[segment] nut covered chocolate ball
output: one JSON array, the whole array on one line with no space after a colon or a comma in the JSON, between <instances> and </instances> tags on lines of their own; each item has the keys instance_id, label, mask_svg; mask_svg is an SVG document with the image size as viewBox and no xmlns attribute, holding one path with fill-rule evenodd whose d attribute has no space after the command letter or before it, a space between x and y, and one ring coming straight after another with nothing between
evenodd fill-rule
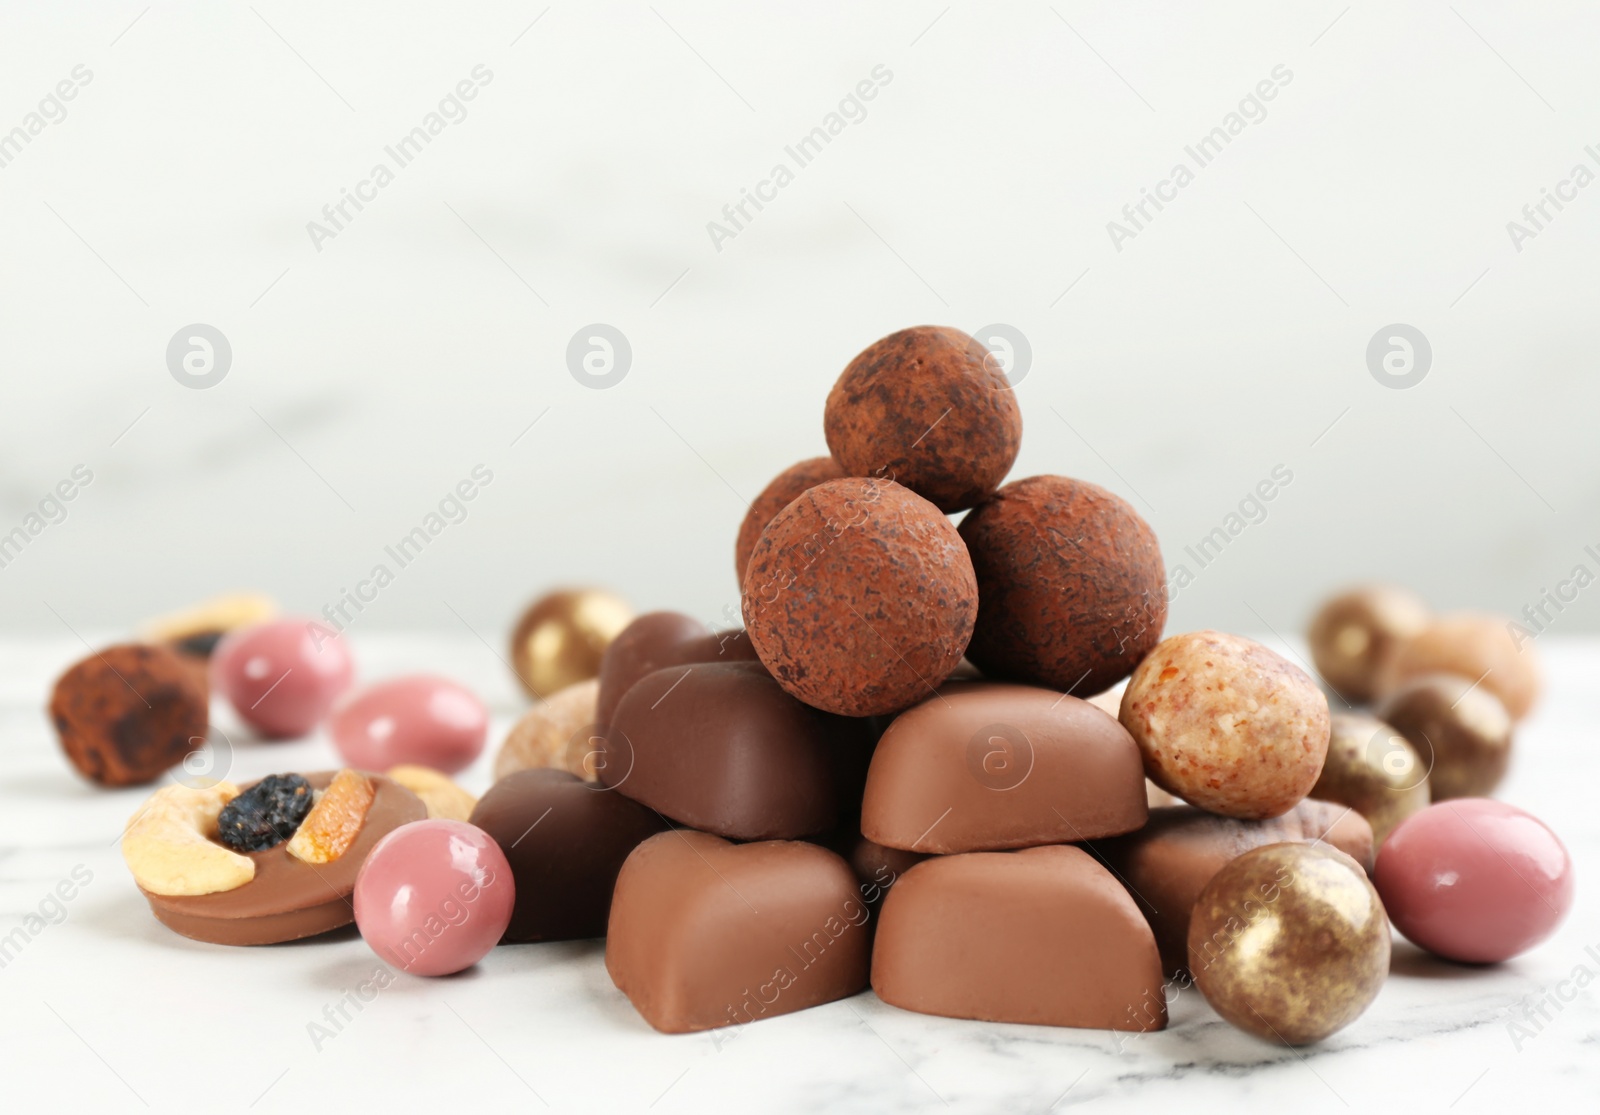
<instances>
[{"instance_id":1,"label":"nut covered chocolate ball","mask_svg":"<svg viewBox=\"0 0 1600 1115\"><path fill-rule=\"evenodd\" d=\"M956 529L936 507L895 482L873 478L845 478L813 487L785 507L769 524L755 547L744 581L743 610L748 634L761 661L787 692L814 707L851 717L898 712L928 695L956 668L971 636L979 598L971 561Z\"/></svg>"},{"instance_id":2,"label":"nut covered chocolate ball","mask_svg":"<svg viewBox=\"0 0 1600 1115\"><path fill-rule=\"evenodd\" d=\"M844 477L846 473L830 455L803 460L784 470L767 485L750 506L738 532L736 543L736 571L742 582L752 551L764 528L779 511L802 493L820 483Z\"/></svg>"},{"instance_id":3,"label":"nut covered chocolate ball","mask_svg":"<svg viewBox=\"0 0 1600 1115\"><path fill-rule=\"evenodd\" d=\"M1020 410L1010 386L990 351L963 331L946 327L920 326L898 331L872 344L852 360L829 392L823 425L829 450L847 475L895 480L948 512L969 508L997 489L1011 467L1020 447L1022 428Z\"/></svg>"},{"instance_id":4,"label":"nut covered chocolate ball","mask_svg":"<svg viewBox=\"0 0 1600 1115\"><path fill-rule=\"evenodd\" d=\"M1330 739L1330 714L1325 696L1307 674L1263 645L1236 635L1207 630L1170 637L1154 649L1135 671L1124 694L1119 718L1141 748L1147 776L1162 788L1207 811L1226 816L1258 820L1280 816L1305 797L1320 776Z\"/></svg>"},{"instance_id":5,"label":"nut covered chocolate ball","mask_svg":"<svg viewBox=\"0 0 1600 1115\"><path fill-rule=\"evenodd\" d=\"M980 609L968 657L988 677L1048 687L1086 698L1124 678L1159 641L1167 613L1164 565L1154 532L1127 502L1094 484L1059 476L1037 476L1009 483L965 517L959 530L970 552L979 587Z\"/></svg>"},{"instance_id":6,"label":"nut covered chocolate ball","mask_svg":"<svg viewBox=\"0 0 1600 1115\"><path fill-rule=\"evenodd\" d=\"M1373 1002L1389 972L1390 928L1384 906L1363 868L1344 853L1320 844L1281 843L1250 850L1221 869L1202 891L1189 922L1189 968L1206 1000L1230 1023L1267 1041L1295 1045L1319 1041L1354 1021Z\"/></svg>"}]
</instances>

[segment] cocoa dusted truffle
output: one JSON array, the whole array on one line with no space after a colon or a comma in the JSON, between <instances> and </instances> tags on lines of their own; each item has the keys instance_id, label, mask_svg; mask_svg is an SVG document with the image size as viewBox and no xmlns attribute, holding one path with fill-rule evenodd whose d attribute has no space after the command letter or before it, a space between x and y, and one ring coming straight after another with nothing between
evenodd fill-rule
<instances>
[{"instance_id":1,"label":"cocoa dusted truffle","mask_svg":"<svg viewBox=\"0 0 1600 1115\"><path fill-rule=\"evenodd\" d=\"M979 587L980 609L968 657L986 676L1049 687L1085 698L1124 678L1160 640L1167 613L1164 566L1155 533L1126 501L1089 482L1056 476L1037 476L1008 484L964 518L959 531L970 552Z\"/></svg>"},{"instance_id":2,"label":"cocoa dusted truffle","mask_svg":"<svg viewBox=\"0 0 1600 1115\"><path fill-rule=\"evenodd\" d=\"M993 492L1004 479L1019 452L1022 430L1021 414L1014 393L991 353L967 333L948 327L920 326L898 331L872 344L852 360L828 394L823 425L829 449L847 475L881 477L899 482L948 512L969 508Z\"/></svg>"},{"instance_id":3,"label":"cocoa dusted truffle","mask_svg":"<svg viewBox=\"0 0 1600 1115\"><path fill-rule=\"evenodd\" d=\"M124 786L150 782L204 744L208 726L207 690L194 669L168 646L135 643L111 646L92 654L70 667L55 684L49 711L66 755L82 776L105 786Z\"/></svg>"},{"instance_id":4,"label":"cocoa dusted truffle","mask_svg":"<svg viewBox=\"0 0 1600 1115\"><path fill-rule=\"evenodd\" d=\"M953 525L935 506L895 482L873 478L845 478L813 487L785 507L769 524L754 550L744 582L743 609L748 634L761 661L787 692L820 709L851 716L878 715L902 710L933 691L957 666L971 636L978 599L971 561Z\"/></svg>"},{"instance_id":5,"label":"cocoa dusted truffle","mask_svg":"<svg viewBox=\"0 0 1600 1115\"><path fill-rule=\"evenodd\" d=\"M739 529L736 542L736 571L742 582L752 551L764 528L779 511L802 493L820 483L841 478L847 474L831 456L806 459L791 466L780 473L766 486L751 505Z\"/></svg>"}]
</instances>

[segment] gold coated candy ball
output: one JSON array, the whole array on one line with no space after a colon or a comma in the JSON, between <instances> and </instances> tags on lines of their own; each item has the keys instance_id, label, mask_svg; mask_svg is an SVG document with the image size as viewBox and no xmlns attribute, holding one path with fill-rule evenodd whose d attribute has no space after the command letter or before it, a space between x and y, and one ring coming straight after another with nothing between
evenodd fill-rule
<instances>
[{"instance_id":1,"label":"gold coated candy ball","mask_svg":"<svg viewBox=\"0 0 1600 1115\"><path fill-rule=\"evenodd\" d=\"M599 589L576 589L551 592L531 603L520 619L511 638L512 667L524 689L531 695L543 699L564 688L597 676L602 654L611 641L633 618L631 608L616 595Z\"/></svg>"},{"instance_id":2,"label":"gold coated candy ball","mask_svg":"<svg viewBox=\"0 0 1600 1115\"><path fill-rule=\"evenodd\" d=\"M1378 845L1399 822L1430 804L1429 766L1400 731L1371 715L1359 713L1336 713L1331 716L1331 738L1323 769L1309 796L1314 799L1346 805L1364 816L1372 828L1374 843Z\"/></svg>"},{"instance_id":3,"label":"gold coated candy ball","mask_svg":"<svg viewBox=\"0 0 1600 1115\"><path fill-rule=\"evenodd\" d=\"M1390 928L1382 902L1363 870L1353 859L1327 846L1283 843L1256 848L1229 863L1204 888L1194 908L1188 936L1189 966L1204 997L1228 1022L1265 1040L1298 1046L1324 1039L1355 1020L1374 1000L1389 971Z\"/></svg>"}]
</instances>

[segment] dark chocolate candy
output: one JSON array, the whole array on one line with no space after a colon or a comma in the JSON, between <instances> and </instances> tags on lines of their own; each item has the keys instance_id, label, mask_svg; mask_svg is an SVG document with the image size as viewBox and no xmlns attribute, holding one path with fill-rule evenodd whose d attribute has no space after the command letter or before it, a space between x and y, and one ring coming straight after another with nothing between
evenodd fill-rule
<instances>
[{"instance_id":1,"label":"dark chocolate candy","mask_svg":"<svg viewBox=\"0 0 1600 1115\"><path fill-rule=\"evenodd\" d=\"M872 967L872 986L884 1002L921 1013L994 1021L1138 1031L1163 1029L1167 1022L1160 961L1153 935L1129 895L1099 863L1076 846L1049 846L1018 851L935 856L914 866L890 889L879 915Z\"/></svg>"},{"instance_id":2,"label":"dark chocolate candy","mask_svg":"<svg viewBox=\"0 0 1600 1115\"><path fill-rule=\"evenodd\" d=\"M775 1016L854 995L867 985L869 958L866 910L850 867L836 854L809 842L773 841L736 845L705 833L677 830L646 839L628 858L617 881L606 946L606 970L650 1026L665 1032L691 1032Z\"/></svg>"},{"instance_id":3,"label":"dark chocolate candy","mask_svg":"<svg viewBox=\"0 0 1600 1115\"><path fill-rule=\"evenodd\" d=\"M1325 842L1357 860L1370 874L1375 859L1370 825L1360 814L1345 806L1306 799L1281 816L1265 820L1246 820L1215 815L1185 804L1150 808L1148 824L1138 832L1094 843L1089 847L1122 881L1149 922L1160 947L1164 970L1171 976L1187 969L1189 919L1200 893L1221 868L1245 852L1264 845L1285 842Z\"/></svg>"},{"instance_id":4,"label":"dark chocolate candy","mask_svg":"<svg viewBox=\"0 0 1600 1115\"><path fill-rule=\"evenodd\" d=\"M650 673L668 666L702 662L733 661L759 661L748 637L742 629L712 631L690 616L673 612L655 612L641 616L624 629L607 648L601 660L595 723L602 728L609 723L619 702L633 684Z\"/></svg>"},{"instance_id":5,"label":"dark chocolate candy","mask_svg":"<svg viewBox=\"0 0 1600 1115\"><path fill-rule=\"evenodd\" d=\"M478 802L469 820L496 840L509 861L515 884L516 903L503 941L512 942L591 938L605 935L616 877L628 855L639 843L668 826L655 812L616 792L598 788L563 770L527 769L512 774L494 784Z\"/></svg>"},{"instance_id":6,"label":"dark chocolate candy","mask_svg":"<svg viewBox=\"0 0 1600 1115\"><path fill-rule=\"evenodd\" d=\"M740 840L790 839L824 832L849 815L851 799L858 800L871 750L870 726L863 722L820 712L789 696L757 662L721 662L674 666L652 673L634 685L622 699L605 734L598 771L601 782L689 827Z\"/></svg>"}]
</instances>

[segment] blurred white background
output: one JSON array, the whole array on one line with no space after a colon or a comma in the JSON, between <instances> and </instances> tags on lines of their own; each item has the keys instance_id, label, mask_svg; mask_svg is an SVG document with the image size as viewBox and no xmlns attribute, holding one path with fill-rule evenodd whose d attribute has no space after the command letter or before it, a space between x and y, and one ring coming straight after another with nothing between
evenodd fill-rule
<instances>
[{"instance_id":1,"label":"blurred white background","mask_svg":"<svg viewBox=\"0 0 1600 1115\"><path fill-rule=\"evenodd\" d=\"M476 628L497 643L523 600L556 583L604 583L643 607L678 607L713 622L737 609L732 540L747 499L794 459L823 453L822 400L849 357L880 335L913 323L1013 326L1028 338L1024 449L1013 476L1055 471L1103 483L1135 503L1194 579L1175 601L1170 628L1298 629L1321 593L1348 580L1381 576L1418 587L1437 605L1523 609L1600 549L1595 247L1600 230L1600 174L1600 10L1589 4L1408 3L1022 4L658 4L130 3L0 6L0 533L25 529L0 568L0 624L13 633L116 629L210 593L249 587L313 614L353 587L477 465L493 480L363 612L354 628ZM715 245L706 225L761 182L879 66L874 98L732 238ZM306 226L358 185L466 79L475 98L319 250ZM574 332L599 321L625 333L633 360L623 381L603 391L577 381L565 356ZM231 343L232 367L213 388L180 385L167 367L168 342L190 323L214 325ZM1407 390L1380 383L1367 367L1368 340L1392 322L1416 326L1432 345L1428 374ZM1293 478L1205 569L1185 554L1279 466ZM1107 228L1182 163L1195 179L1120 245ZM94 478L35 536L26 516L80 465ZM1205 166L1185 152L1234 111L1244 128ZM1555 620L1564 634L1600 627L1599 589ZM1538 229L1522 213L1550 191L1569 197ZM1263 79L1276 95L1240 110Z\"/></svg>"}]
</instances>

